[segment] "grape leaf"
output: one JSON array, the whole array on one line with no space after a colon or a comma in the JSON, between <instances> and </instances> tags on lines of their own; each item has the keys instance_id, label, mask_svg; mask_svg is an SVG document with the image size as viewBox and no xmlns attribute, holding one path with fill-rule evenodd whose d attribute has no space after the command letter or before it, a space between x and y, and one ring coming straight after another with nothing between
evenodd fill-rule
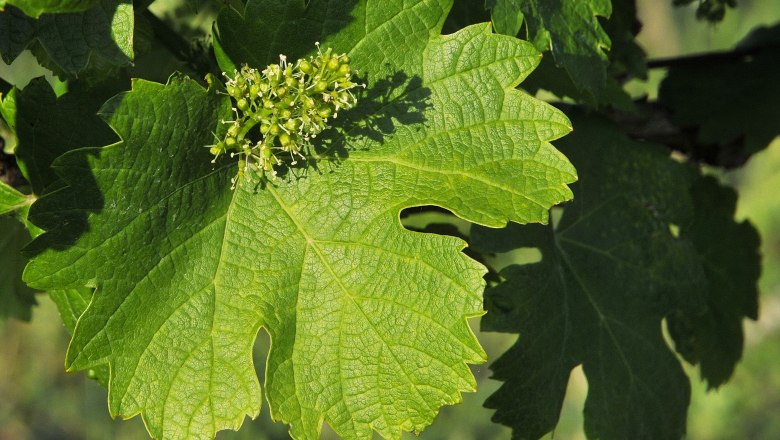
<instances>
[{"instance_id":1,"label":"grape leaf","mask_svg":"<svg viewBox=\"0 0 780 440\"><path fill-rule=\"evenodd\" d=\"M56 157L75 148L104 145L115 140L116 136L96 114L101 104L122 85L112 82L91 86L88 91L76 86L69 92L58 98L45 79L41 77L30 82L24 90L13 89L3 100L0 106L0 112L15 132L17 139L16 155L17 163L36 194L42 194L46 188L54 183L59 179L51 168L51 164Z\"/></svg>"},{"instance_id":2,"label":"grape leaf","mask_svg":"<svg viewBox=\"0 0 780 440\"><path fill-rule=\"evenodd\" d=\"M237 428L245 416L258 414L261 397L250 354L259 327L265 327L273 339L266 376L266 391L274 418L288 422L295 438L316 438L324 420L345 437L370 438L372 430L395 439L405 430L422 431L442 405L459 402L461 390L473 390L475 383L465 363L484 362L484 354L463 318L481 314L482 266L460 253L465 243L458 238L411 232L400 226L399 213L405 207L433 204L445 207L467 220L498 227L510 221L546 221L549 206L572 197L566 185L576 178L569 162L547 142L570 132L569 122L559 111L513 88L538 63L539 53L528 43L492 34L486 23L449 36L439 35L450 1L386 2L370 9L364 1L354 6L342 28L319 38L323 46L348 53L369 86L354 112L340 114L330 135L318 136L318 151L329 148L341 155L263 187L245 183L230 191L235 165L225 161L212 166L206 146L223 133L219 121L232 115L225 96L176 76L166 86L137 79L131 91L109 101L101 112L123 141L105 148L73 150L54 163L69 186L38 201L33 207L34 220L49 231L30 246L36 255L24 275L32 285L47 288L98 287L92 301L79 320L66 360L70 370L110 364L109 406L112 414L128 417L140 413L154 437L206 437L223 428ZM253 30L279 38L308 36L290 13L275 33ZM326 9L314 2L297 10L315 22ZM67 227L86 212L88 224L75 239ZM225 37L220 43L226 54L239 53Z\"/></svg>"},{"instance_id":3,"label":"grape leaf","mask_svg":"<svg viewBox=\"0 0 780 440\"><path fill-rule=\"evenodd\" d=\"M472 229L473 247L481 251L502 252L521 247L538 247L543 257L540 263L507 267L501 274L507 281L485 292L487 314L482 322L482 330L520 333L519 341L492 366L496 378L506 383L485 402L487 407L497 409L493 419L513 427L513 438L538 438L554 429L558 419L571 369L581 364L588 381L588 395L585 406L585 431L589 438L618 439L680 438L684 433L690 386L680 364L664 340L660 322L666 317L688 325L690 332L679 334L692 339L687 358L702 360L702 374L712 382L730 374L741 353L741 321L744 316L755 317L756 284L758 271L757 240L752 226L733 223L733 195L723 207L712 202L723 190L713 192L694 205L688 190L692 187L695 198L710 190L713 183L699 183L696 172L670 159L666 149L629 140L617 128L594 117L571 116L577 130L559 144L581 173L573 202L565 207L557 227L511 225L505 230ZM723 242L721 234L739 231L738 235ZM745 260L734 261L735 254Z\"/></svg>"},{"instance_id":4,"label":"grape leaf","mask_svg":"<svg viewBox=\"0 0 780 440\"><path fill-rule=\"evenodd\" d=\"M702 145L697 148L713 151L700 153L716 157L708 162L731 167L741 165L753 154L767 147L780 133L780 109L777 104L780 99L780 88L776 73L780 68L780 24L767 28L758 28L741 42L737 49L749 49L753 52L748 56L726 60L700 61L670 68L659 89L659 101L671 112L673 122L696 133L696 141Z\"/></svg>"},{"instance_id":5,"label":"grape leaf","mask_svg":"<svg viewBox=\"0 0 780 440\"><path fill-rule=\"evenodd\" d=\"M81 12L91 8L98 4L100 0L3 0L3 3L17 7L29 16L37 18L44 13L56 13Z\"/></svg>"},{"instance_id":6,"label":"grape leaf","mask_svg":"<svg viewBox=\"0 0 780 440\"><path fill-rule=\"evenodd\" d=\"M130 64L133 58L133 39L134 17L131 1L102 0L94 7L83 12L41 15L39 19L33 19L26 16L18 9L10 6L0 13L0 53L5 63L11 63L23 49L30 49L41 64L63 77L75 77L95 67L116 66L125 66Z\"/></svg>"},{"instance_id":7,"label":"grape leaf","mask_svg":"<svg viewBox=\"0 0 780 440\"><path fill-rule=\"evenodd\" d=\"M30 236L21 223L11 215L0 215L0 319L12 317L27 321L31 318L31 308L36 304L35 297L35 291L22 282L22 272L28 260L21 255L21 250L30 240Z\"/></svg>"}]
</instances>

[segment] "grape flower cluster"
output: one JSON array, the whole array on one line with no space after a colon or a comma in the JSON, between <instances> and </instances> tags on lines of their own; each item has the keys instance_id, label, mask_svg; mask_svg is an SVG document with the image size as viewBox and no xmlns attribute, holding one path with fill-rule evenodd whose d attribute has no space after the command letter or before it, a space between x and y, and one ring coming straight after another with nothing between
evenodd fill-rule
<instances>
[{"instance_id":1,"label":"grape flower cluster","mask_svg":"<svg viewBox=\"0 0 780 440\"><path fill-rule=\"evenodd\" d=\"M238 158L238 174L232 179L233 189L244 175L249 180L251 175L277 177L275 166L286 164L296 166L298 158L306 160L304 154L311 145L311 140L328 127L328 119L337 117L340 110L355 107L357 99L350 89L365 85L353 82L349 56L345 54L334 54L331 48L322 51L317 43L317 55L290 64L284 55L280 55L280 63L268 65L262 72L245 65L231 77L225 73L227 94L232 98L234 119L220 121L228 126L225 136L214 145L209 146L215 162L223 153Z\"/></svg>"}]
</instances>

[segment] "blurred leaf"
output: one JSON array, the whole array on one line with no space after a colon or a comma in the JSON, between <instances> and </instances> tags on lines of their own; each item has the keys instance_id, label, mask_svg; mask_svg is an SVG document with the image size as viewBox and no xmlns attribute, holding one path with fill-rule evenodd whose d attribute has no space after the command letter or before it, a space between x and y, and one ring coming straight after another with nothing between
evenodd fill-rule
<instances>
[{"instance_id":1,"label":"blurred leaf","mask_svg":"<svg viewBox=\"0 0 780 440\"><path fill-rule=\"evenodd\" d=\"M0 215L0 319L12 317L27 321L31 318L31 309L36 303L34 290L29 288L22 280L22 272L28 260L22 256L21 250L30 240L30 235L16 218L8 215Z\"/></svg>"},{"instance_id":2,"label":"blurred leaf","mask_svg":"<svg viewBox=\"0 0 780 440\"><path fill-rule=\"evenodd\" d=\"M695 130L698 143L702 144L700 156L704 156L708 163L728 167L740 166L751 155L765 148L780 132L780 82L777 74L780 70L780 24L768 28L761 28L748 36L738 48L750 50L750 55L732 57L728 59L702 60L671 67L659 90L659 101L672 113L672 121L686 129Z\"/></svg>"},{"instance_id":3,"label":"blurred leaf","mask_svg":"<svg viewBox=\"0 0 780 440\"><path fill-rule=\"evenodd\" d=\"M692 341L702 361L702 374L712 382L732 370L740 352L742 316L755 317L757 261L755 232L750 226L733 223L733 203L713 207L712 181L699 179L693 170L670 159L667 149L631 141L610 124L593 117L572 115L575 132L558 144L578 169L580 180L574 187L575 195L556 227L510 225L506 230L472 229L473 246L482 251L503 252L522 247L539 247L543 256L541 263L507 267L501 274L507 281L485 292L486 315L483 319L482 330L520 333L517 344L492 365L496 378L506 382L485 404L498 410L493 419L513 427L515 438L537 438L555 429L571 369L581 363L588 381L588 395L585 407L585 430L589 438L618 439L680 438L684 433L690 387L684 371L662 335L661 321L668 316L681 316L692 322L697 336L717 325L719 331ZM723 244L720 237L736 229L741 234ZM717 212L717 222L707 224L707 219ZM737 262L727 261L736 255Z\"/></svg>"},{"instance_id":4,"label":"blurred leaf","mask_svg":"<svg viewBox=\"0 0 780 440\"><path fill-rule=\"evenodd\" d=\"M98 4L100 0L2 0L8 5L15 6L31 17L37 18L44 13L55 13L78 12L84 11L93 7Z\"/></svg>"},{"instance_id":5,"label":"blurred leaf","mask_svg":"<svg viewBox=\"0 0 780 440\"><path fill-rule=\"evenodd\" d=\"M133 56L133 37L134 15L131 1L102 0L98 5L83 12L56 14L42 14L39 19L33 19L26 16L18 9L11 7L0 13L0 53L6 63L11 63L23 49L30 49L35 55L40 63L60 76L75 77L89 70L103 70L104 75L108 75L106 67L126 66L131 63Z\"/></svg>"},{"instance_id":6,"label":"blurred leaf","mask_svg":"<svg viewBox=\"0 0 780 440\"><path fill-rule=\"evenodd\" d=\"M696 14L697 18L701 19L705 19L712 22L716 22L721 21L724 17L727 9L736 7L737 3L737 0L673 0L673 5L678 6L689 5L695 1L698 3Z\"/></svg>"}]
</instances>

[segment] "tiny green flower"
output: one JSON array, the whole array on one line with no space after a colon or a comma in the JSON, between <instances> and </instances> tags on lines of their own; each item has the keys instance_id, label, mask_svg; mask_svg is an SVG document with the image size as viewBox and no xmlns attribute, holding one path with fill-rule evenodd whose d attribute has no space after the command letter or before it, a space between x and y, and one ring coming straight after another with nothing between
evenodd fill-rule
<instances>
[{"instance_id":1,"label":"tiny green flower","mask_svg":"<svg viewBox=\"0 0 780 440\"><path fill-rule=\"evenodd\" d=\"M231 157L238 157L238 173L233 179L233 188L244 178L249 181L254 177L265 178L268 174L272 178L276 177L276 166L297 164L297 158L304 159L312 138L327 128L329 119L337 117L339 110L355 107L357 99L350 89L364 85L353 82L353 72L349 65L350 59L346 54L334 54L331 48L322 51L317 42L317 55L290 64L284 55L280 55L280 63L268 65L262 72L245 65L231 76L225 73L227 93L233 101L234 121L221 121L229 126L224 139L209 147L215 161L219 156L229 152ZM280 157L289 157L290 161L283 161ZM247 137L257 140L252 142Z\"/></svg>"}]
</instances>

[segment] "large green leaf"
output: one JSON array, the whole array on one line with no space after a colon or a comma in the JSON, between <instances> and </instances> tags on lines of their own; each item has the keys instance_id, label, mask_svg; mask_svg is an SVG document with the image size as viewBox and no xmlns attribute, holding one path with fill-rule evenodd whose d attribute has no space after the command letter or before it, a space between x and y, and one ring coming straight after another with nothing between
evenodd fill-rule
<instances>
[{"instance_id":1,"label":"large green leaf","mask_svg":"<svg viewBox=\"0 0 780 440\"><path fill-rule=\"evenodd\" d=\"M324 420L346 438L371 438L372 431L397 439L403 430L422 431L442 405L460 401L460 391L475 389L467 363L484 362L484 355L464 318L481 314L482 267L460 252L465 243L457 238L411 232L400 226L399 213L405 207L434 204L446 207L467 220L489 225L547 221L547 208L572 196L566 185L576 177L569 162L547 142L570 132L569 122L559 111L513 88L539 62L538 52L526 42L491 34L489 24L477 25L450 36L439 35L449 1L357 3L330 33L319 30L306 46L312 52L315 41L347 53L369 86L356 108L335 120L335 128L317 139L321 158L313 165L263 187L245 183L230 191L236 165L225 161L212 166L207 148L232 112L225 96L176 76L165 85L136 80L132 91L110 100L102 113L123 141L105 148L74 150L54 163L69 186L35 203L34 220L49 231L30 246L38 254L27 268L26 279L33 285L49 289L93 285L98 291L77 326L66 360L70 370L111 364L109 406L113 415L141 414L154 437L181 438L208 437L219 429L239 427L245 415L258 415L261 397L250 354L258 330L263 326L273 338L266 376L266 391L273 416L290 424L295 438L316 438ZM273 39L308 38L300 13L313 22L328 23L319 15L330 9L314 2L283 17L274 33L256 27L247 13L247 41L256 41L255 31L271 37L264 47L277 47ZM234 65L246 60L233 54L247 54L222 34L221 46ZM71 228L86 213L86 222L75 237Z\"/></svg>"},{"instance_id":2,"label":"large green leaf","mask_svg":"<svg viewBox=\"0 0 780 440\"><path fill-rule=\"evenodd\" d=\"M99 0L3 0L0 3L5 3L9 5L15 6L20 9L26 14L37 19L42 13L55 13L78 12L84 11L93 7L101 1Z\"/></svg>"},{"instance_id":3,"label":"large green leaf","mask_svg":"<svg viewBox=\"0 0 780 440\"><path fill-rule=\"evenodd\" d=\"M39 19L33 19L26 16L18 9L10 6L0 13L0 52L5 62L10 63L25 49L30 49L44 66L51 69L60 76L71 77L77 76L94 67L123 66L130 64L134 56L133 49L134 14L131 0L102 0L96 6L82 12L55 14L42 14Z\"/></svg>"},{"instance_id":4,"label":"large green leaf","mask_svg":"<svg viewBox=\"0 0 780 440\"><path fill-rule=\"evenodd\" d=\"M756 234L750 225L733 223L733 193L722 207L714 202L724 192L708 180L699 181L694 171L670 159L667 150L629 140L613 126L598 119L579 116L573 119L576 131L559 144L581 173L573 202L566 206L556 227L510 225L506 230L473 229L473 246L482 251L503 252L522 247L536 247L542 252L542 262L505 268L501 274L507 281L487 291L483 330L520 333L519 341L492 366L496 378L506 382L485 404L497 410L494 419L514 428L513 438L538 438L556 427L571 369L581 364L588 381L588 395L585 407L585 429L589 438L618 439L680 438L684 433L690 386L680 364L662 335L662 320L669 317L678 349L693 361L701 360L703 376L714 385L728 378L741 354L743 316L755 317L756 285L759 264ZM735 232L734 238L724 241L722 237Z\"/></svg>"}]
</instances>

